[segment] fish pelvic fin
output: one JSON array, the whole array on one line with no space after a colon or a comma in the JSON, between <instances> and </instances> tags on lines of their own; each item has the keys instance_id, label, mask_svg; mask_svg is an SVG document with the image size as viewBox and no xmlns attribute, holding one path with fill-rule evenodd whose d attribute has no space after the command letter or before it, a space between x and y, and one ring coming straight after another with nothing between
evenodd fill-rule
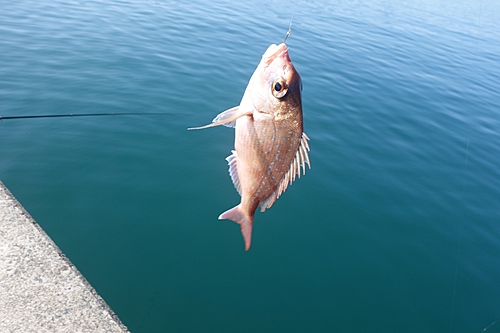
<instances>
[{"instance_id":1,"label":"fish pelvic fin","mask_svg":"<svg viewBox=\"0 0 500 333\"><path fill-rule=\"evenodd\" d=\"M234 221L240 225L242 235L244 239L245 245L245 250L248 251L250 247L251 243L253 222L253 215L250 215L243 210L240 204L225 212L219 216L219 219L228 219Z\"/></svg>"},{"instance_id":2,"label":"fish pelvic fin","mask_svg":"<svg viewBox=\"0 0 500 333\"><path fill-rule=\"evenodd\" d=\"M305 176L306 168L306 163L309 169L311 168L310 161L308 154L310 148L308 143L309 137L303 132L298 149L294 158L291 163L289 170L285 173L279 184L277 188L270 196L260 203L261 211L262 212L271 207L274 203L281 195L282 193L286 191L287 187L292 184L295 180L297 175L300 179L301 174L301 170Z\"/></svg>"},{"instance_id":3,"label":"fish pelvic fin","mask_svg":"<svg viewBox=\"0 0 500 333\"><path fill-rule=\"evenodd\" d=\"M239 105L223 112L219 114L213 119L212 123L204 126L198 127L188 128L188 130L196 130L208 128L217 126L222 125L229 127L235 127L235 123L237 119L251 113L240 110Z\"/></svg>"}]
</instances>

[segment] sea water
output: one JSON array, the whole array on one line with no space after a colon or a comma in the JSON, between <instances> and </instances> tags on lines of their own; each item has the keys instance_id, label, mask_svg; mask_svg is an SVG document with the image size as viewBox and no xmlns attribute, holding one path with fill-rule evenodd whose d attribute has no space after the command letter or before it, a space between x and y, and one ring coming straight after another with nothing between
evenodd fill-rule
<instances>
[{"instance_id":1,"label":"sea water","mask_svg":"<svg viewBox=\"0 0 500 333\"><path fill-rule=\"evenodd\" d=\"M133 332L479 332L500 318L500 2L491 0L471 1L266 1L244 2L220 1L20 1L2 2L0 13L0 116L89 113L164 112L170 115L0 120L0 178ZM193 132L185 129L209 123L217 114L239 103L249 78L267 47L284 39L293 13L292 33L287 41L291 58L303 79L304 128L310 139L312 169L291 186L272 208L255 216L252 248L246 253L238 225L216 217L239 202L224 160L233 147L234 130L222 127ZM500 324L491 326L486 332L500 332Z\"/></svg>"}]
</instances>

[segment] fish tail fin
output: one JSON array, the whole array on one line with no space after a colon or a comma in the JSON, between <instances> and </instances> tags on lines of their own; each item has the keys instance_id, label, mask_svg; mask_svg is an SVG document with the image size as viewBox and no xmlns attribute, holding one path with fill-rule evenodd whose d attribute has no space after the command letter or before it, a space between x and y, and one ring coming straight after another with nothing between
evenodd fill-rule
<instances>
[{"instance_id":1,"label":"fish tail fin","mask_svg":"<svg viewBox=\"0 0 500 333\"><path fill-rule=\"evenodd\" d=\"M239 224L241 228L241 232L244 239L245 245L245 250L248 251L250 247L251 243L252 232L253 222L253 216L246 213L241 207L241 205L238 205L223 213L219 217L219 219L228 219L233 221Z\"/></svg>"}]
</instances>

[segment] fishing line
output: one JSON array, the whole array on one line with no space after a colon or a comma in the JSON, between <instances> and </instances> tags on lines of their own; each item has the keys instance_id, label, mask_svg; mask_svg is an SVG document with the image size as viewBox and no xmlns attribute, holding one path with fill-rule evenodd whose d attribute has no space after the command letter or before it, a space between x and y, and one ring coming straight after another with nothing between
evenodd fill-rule
<instances>
[{"instance_id":1,"label":"fishing line","mask_svg":"<svg viewBox=\"0 0 500 333\"><path fill-rule=\"evenodd\" d=\"M296 1L294 1L293 6L292 14L290 19L289 26L288 30L284 39L283 43L285 43L287 39L291 33L292 29L291 30L294 15L296 7Z\"/></svg>"},{"instance_id":2,"label":"fishing line","mask_svg":"<svg viewBox=\"0 0 500 333\"><path fill-rule=\"evenodd\" d=\"M52 118L73 117L86 117L109 116L138 116L161 115L177 115L174 113L164 113L160 112L148 113L137 113L131 112L133 113L87 113L65 114L59 114L37 115L32 115L10 116L0 116L0 120L28 119L41 118Z\"/></svg>"},{"instance_id":3,"label":"fishing line","mask_svg":"<svg viewBox=\"0 0 500 333\"><path fill-rule=\"evenodd\" d=\"M454 276L454 280L452 297L451 312L450 323L450 327L452 327L454 318L454 312L456 297L456 289L458 277L459 256L462 237L463 225L463 220L461 219L460 221L458 234L458 238L456 254L456 258ZM469 152L470 138L467 142L467 147L465 160L464 171L464 177L462 185L462 194L465 190L465 176L467 169Z\"/></svg>"},{"instance_id":4,"label":"fishing line","mask_svg":"<svg viewBox=\"0 0 500 333\"><path fill-rule=\"evenodd\" d=\"M458 279L459 258L462 239L463 227L464 222L461 218L459 226L457 247L456 254L456 261L455 266L454 279L451 308L450 327L453 326L455 306L456 302L456 291ZM477 66L478 56L478 46L480 29L481 25L482 9L483 0L480 1L479 15L476 34L475 47L475 57L474 61L476 66L472 66L473 69ZM467 146L465 162L464 169L464 177L462 185L462 194L465 190L465 178L467 170L468 164L469 155L470 139L469 135L467 142ZM477 73L473 82L472 92L476 92L477 88ZM490 324L490 325L483 329L483 333L485 331L500 321L499 319Z\"/></svg>"},{"instance_id":5,"label":"fishing line","mask_svg":"<svg viewBox=\"0 0 500 333\"><path fill-rule=\"evenodd\" d=\"M497 320L493 322L489 325L483 329L483 332L487 331L488 329L499 322L500 322L500 319Z\"/></svg>"},{"instance_id":6,"label":"fishing line","mask_svg":"<svg viewBox=\"0 0 500 333\"><path fill-rule=\"evenodd\" d=\"M162 287L166 280L168 271L165 271L162 278L160 283L157 288L152 298L151 297L151 302L147 312L146 313L142 319L137 329L137 332L139 332L141 328L150 314L154 306L154 304L162 288Z\"/></svg>"}]
</instances>

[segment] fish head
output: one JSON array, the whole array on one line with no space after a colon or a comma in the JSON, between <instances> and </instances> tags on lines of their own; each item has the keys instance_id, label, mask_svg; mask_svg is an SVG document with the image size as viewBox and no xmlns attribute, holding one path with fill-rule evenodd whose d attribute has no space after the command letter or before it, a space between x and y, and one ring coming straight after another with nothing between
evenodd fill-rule
<instances>
[{"instance_id":1,"label":"fish head","mask_svg":"<svg viewBox=\"0 0 500 333\"><path fill-rule=\"evenodd\" d=\"M290 58L287 46L283 43L278 45L274 44L270 45L263 55L260 63L254 73L247 88L248 93L254 110L263 113L278 115L293 110L301 113L301 93L302 87L301 78L294 66Z\"/></svg>"}]
</instances>

